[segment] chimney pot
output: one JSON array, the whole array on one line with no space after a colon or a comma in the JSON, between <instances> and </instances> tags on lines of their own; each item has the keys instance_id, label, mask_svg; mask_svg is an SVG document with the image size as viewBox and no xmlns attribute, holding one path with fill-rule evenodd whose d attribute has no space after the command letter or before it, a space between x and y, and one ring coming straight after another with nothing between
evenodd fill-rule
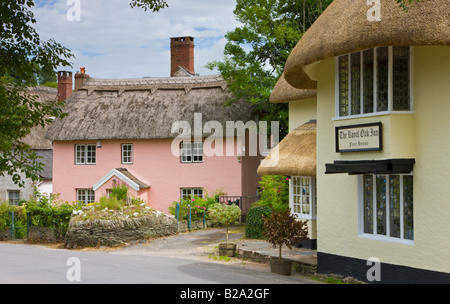
<instances>
[{"instance_id":1,"label":"chimney pot","mask_svg":"<svg viewBox=\"0 0 450 304\"><path fill-rule=\"evenodd\" d=\"M58 78L57 76L58 82L58 95L57 97L59 101L64 101L71 97L72 93L72 89L73 84L72 77L72 72L66 71L58 71Z\"/></svg>"},{"instance_id":2,"label":"chimney pot","mask_svg":"<svg viewBox=\"0 0 450 304\"><path fill-rule=\"evenodd\" d=\"M75 74L75 92L77 92L78 91L80 87L82 87L84 83L88 80L90 76L87 74L86 73L86 68L81 66L80 71Z\"/></svg>"},{"instance_id":3,"label":"chimney pot","mask_svg":"<svg viewBox=\"0 0 450 304\"><path fill-rule=\"evenodd\" d=\"M194 38L190 36L186 36L184 37L175 37L171 38L171 72L170 76L172 77L176 71L179 66L183 67L187 71L195 76L194 59Z\"/></svg>"}]
</instances>

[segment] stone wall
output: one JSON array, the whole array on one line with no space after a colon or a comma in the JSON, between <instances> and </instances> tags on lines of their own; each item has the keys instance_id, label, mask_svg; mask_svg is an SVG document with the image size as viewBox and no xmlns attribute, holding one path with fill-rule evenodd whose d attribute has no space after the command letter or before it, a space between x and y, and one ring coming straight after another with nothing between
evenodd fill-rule
<instances>
[{"instance_id":1,"label":"stone wall","mask_svg":"<svg viewBox=\"0 0 450 304\"><path fill-rule=\"evenodd\" d=\"M73 248L99 246L118 246L133 241L142 240L153 237L166 236L178 233L177 223L175 218L162 214L155 214L140 218L117 220L105 220L71 221L65 239L65 244L66 248Z\"/></svg>"}]
</instances>

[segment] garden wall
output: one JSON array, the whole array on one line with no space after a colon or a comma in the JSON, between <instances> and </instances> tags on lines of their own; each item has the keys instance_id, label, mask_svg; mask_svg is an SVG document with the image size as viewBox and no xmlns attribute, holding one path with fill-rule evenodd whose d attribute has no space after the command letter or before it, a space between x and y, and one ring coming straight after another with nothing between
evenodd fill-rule
<instances>
[{"instance_id":1,"label":"garden wall","mask_svg":"<svg viewBox=\"0 0 450 304\"><path fill-rule=\"evenodd\" d=\"M139 218L118 220L96 220L78 221L70 220L69 227L65 239L65 244L66 248L90 247L103 245L106 246L116 246L138 240L142 240L153 237L165 236L175 234L178 232L177 222L175 218L161 213Z\"/></svg>"}]
</instances>

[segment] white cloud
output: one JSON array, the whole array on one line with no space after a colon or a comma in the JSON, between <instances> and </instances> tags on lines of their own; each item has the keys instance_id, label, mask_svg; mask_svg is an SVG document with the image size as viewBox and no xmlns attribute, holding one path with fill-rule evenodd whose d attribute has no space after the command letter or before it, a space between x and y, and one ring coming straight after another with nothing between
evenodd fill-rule
<instances>
[{"instance_id":1,"label":"white cloud","mask_svg":"<svg viewBox=\"0 0 450 304\"><path fill-rule=\"evenodd\" d=\"M239 25L234 16L235 0L168 0L169 7L155 13L137 8L132 9L129 4L131 0L79 0L81 11L79 22L70 22L66 15L73 5L67 5L78 1L54 0L39 0L33 10L37 22L35 26L42 39L46 40L52 38L72 51L77 57L72 60L74 72L83 66L92 77L101 78L137 78L149 76L154 77L165 77L170 75L170 37L185 36L195 36L195 63L196 73L203 75L218 73L204 68L205 63L217 60L222 60L225 42L224 35Z\"/></svg>"}]
</instances>

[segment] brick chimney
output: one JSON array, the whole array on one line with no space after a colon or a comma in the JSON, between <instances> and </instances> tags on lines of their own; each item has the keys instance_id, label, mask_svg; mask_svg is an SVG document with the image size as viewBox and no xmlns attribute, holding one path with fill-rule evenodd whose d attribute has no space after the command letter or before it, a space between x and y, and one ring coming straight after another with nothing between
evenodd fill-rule
<instances>
[{"instance_id":1,"label":"brick chimney","mask_svg":"<svg viewBox=\"0 0 450 304\"><path fill-rule=\"evenodd\" d=\"M86 75L86 71L85 67L81 67L79 73L78 71L75 75L75 92L88 80L90 76L87 73Z\"/></svg>"},{"instance_id":2,"label":"brick chimney","mask_svg":"<svg viewBox=\"0 0 450 304\"><path fill-rule=\"evenodd\" d=\"M73 85L72 78L72 72L66 71L59 71L58 74L58 100L63 101L67 100L72 94L73 90L72 85Z\"/></svg>"},{"instance_id":3,"label":"brick chimney","mask_svg":"<svg viewBox=\"0 0 450 304\"><path fill-rule=\"evenodd\" d=\"M179 37L171 38L171 78L173 75L179 66L180 66L187 70L191 74L195 75L194 62L194 38L189 36L184 37Z\"/></svg>"}]
</instances>

